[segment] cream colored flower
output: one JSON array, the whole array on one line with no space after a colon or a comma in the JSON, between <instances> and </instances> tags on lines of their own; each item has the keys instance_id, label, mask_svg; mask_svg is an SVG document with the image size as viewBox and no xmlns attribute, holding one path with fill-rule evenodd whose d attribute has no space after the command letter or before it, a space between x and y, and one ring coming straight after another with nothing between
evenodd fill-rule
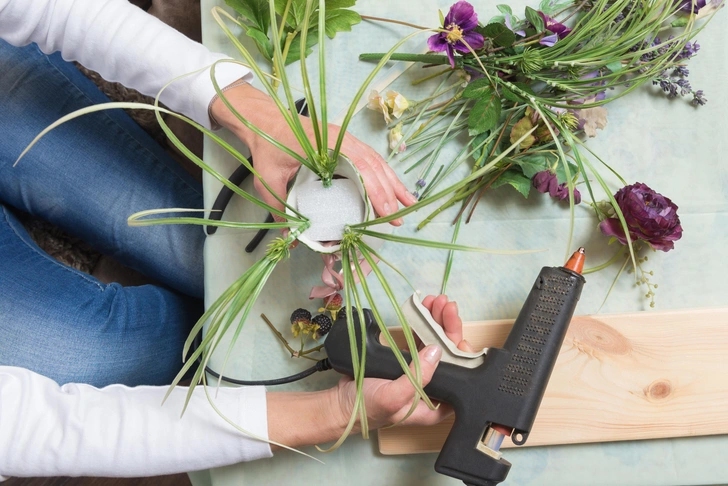
<instances>
[{"instance_id":1,"label":"cream colored flower","mask_svg":"<svg viewBox=\"0 0 728 486\"><path fill-rule=\"evenodd\" d=\"M392 115L396 118L400 118L402 115L410 105L409 101L405 97L399 93L390 89L386 94L386 104L389 108Z\"/></svg>"},{"instance_id":2,"label":"cream colored flower","mask_svg":"<svg viewBox=\"0 0 728 486\"><path fill-rule=\"evenodd\" d=\"M384 99L377 90L371 90L371 91L368 97L368 101L367 108L372 109L370 110L381 112L383 115L386 123L390 123L392 120L390 114L389 109Z\"/></svg>"},{"instance_id":3,"label":"cream colored flower","mask_svg":"<svg viewBox=\"0 0 728 486\"><path fill-rule=\"evenodd\" d=\"M400 153L406 151L406 143L402 141L403 137L402 128L402 123L398 123L394 128L390 130L389 135L389 145L390 149L395 151L395 153Z\"/></svg>"},{"instance_id":4,"label":"cream colored flower","mask_svg":"<svg viewBox=\"0 0 728 486\"><path fill-rule=\"evenodd\" d=\"M471 80L471 76L468 72L463 69L461 69L456 71L459 78L463 81L461 85L461 87L466 87Z\"/></svg>"}]
</instances>

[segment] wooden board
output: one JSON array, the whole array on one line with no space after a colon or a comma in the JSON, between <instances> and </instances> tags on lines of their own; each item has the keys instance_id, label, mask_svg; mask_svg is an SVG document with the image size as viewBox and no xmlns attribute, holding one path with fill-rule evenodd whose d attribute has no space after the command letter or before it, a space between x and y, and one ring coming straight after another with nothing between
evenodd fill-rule
<instances>
[{"instance_id":1,"label":"wooden board","mask_svg":"<svg viewBox=\"0 0 728 486\"><path fill-rule=\"evenodd\" d=\"M527 446L583 443L720 434L728 434L728 308L575 317L571 323L529 439ZM384 454L407 454L439 451L452 425L451 419L432 427L398 427L379 431L379 449ZM500 320L465 323L463 336L476 347L501 347L514 321ZM392 333L403 343L401 332L393 328ZM502 447L514 447L507 438Z\"/></svg>"}]
</instances>

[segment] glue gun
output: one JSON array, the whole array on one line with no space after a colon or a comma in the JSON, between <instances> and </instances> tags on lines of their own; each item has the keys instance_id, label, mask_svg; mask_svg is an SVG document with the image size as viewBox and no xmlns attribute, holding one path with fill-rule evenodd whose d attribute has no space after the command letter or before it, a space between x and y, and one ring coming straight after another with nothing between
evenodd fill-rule
<instances>
[{"instance_id":1,"label":"glue gun","mask_svg":"<svg viewBox=\"0 0 728 486\"><path fill-rule=\"evenodd\" d=\"M584 260L584 249L580 248L563 267L543 267L502 348L490 348L479 353L466 353L458 350L419 302L416 294L408 300L403 309L409 323L425 345L438 344L443 350L443 356L430 382L424 390L431 398L451 404L455 412L455 423L435 463L435 471L461 480L467 485L492 486L505 480L511 466L499 450L505 436L510 436L514 444L523 445L528 438L569 324L576 307L585 280L581 274ZM370 310L364 309L366 336L366 377L397 379L403 372L391 349L379 343L380 330ZM325 342L329 362L336 371L353 377L353 371L346 318L344 314L333 326ZM354 312L357 346L361 347L361 336L358 313ZM405 359L410 362L410 353L402 352Z\"/></svg>"}]
</instances>

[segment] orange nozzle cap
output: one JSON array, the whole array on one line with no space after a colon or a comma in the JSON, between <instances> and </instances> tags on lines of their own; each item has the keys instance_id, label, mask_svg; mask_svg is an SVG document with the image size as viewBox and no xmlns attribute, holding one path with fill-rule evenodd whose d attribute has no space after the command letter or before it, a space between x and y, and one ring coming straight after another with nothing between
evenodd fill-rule
<instances>
[{"instance_id":1,"label":"orange nozzle cap","mask_svg":"<svg viewBox=\"0 0 728 486\"><path fill-rule=\"evenodd\" d=\"M569 269L577 273L581 274L584 266L585 258L585 250L582 246L572 255L564 266L564 268Z\"/></svg>"}]
</instances>

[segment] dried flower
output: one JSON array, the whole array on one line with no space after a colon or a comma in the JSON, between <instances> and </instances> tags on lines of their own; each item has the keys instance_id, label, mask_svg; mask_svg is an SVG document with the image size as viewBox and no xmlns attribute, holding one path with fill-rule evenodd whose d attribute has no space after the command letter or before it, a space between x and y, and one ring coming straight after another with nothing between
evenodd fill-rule
<instances>
[{"instance_id":1,"label":"dried flower","mask_svg":"<svg viewBox=\"0 0 728 486\"><path fill-rule=\"evenodd\" d=\"M377 90L371 90L368 97L368 101L367 108L372 109L370 110L381 112L384 116L385 122L389 124L392 120L389 111L389 109L384 99Z\"/></svg>"},{"instance_id":2,"label":"dried flower","mask_svg":"<svg viewBox=\"0 0 728 486\"><path fill-rule=\"evenodd\" d=\"M435 52L446 52L452 68L455 68L454 51L465 53L471 52L467 45L474 50L482 48L484 44L484 39L482 35L474 30L478 25L477 16L472 5L465 1L460 1L451 6L450 10L445 18L443 27L446 32L440 32L432 36L428 40L429 49Z\"/></svg>"},{"instance_id":3,"label":"dried flower","mask_svg":"<svg viewBox=\"0 0 728 486\"><path fill-rule=\"evenodd\" d=\"M416 182L416 186L419 188L424 188L426 185L427 184L425 180L424 179L420 179Z\"/></svg>"},{"instance_id":4,"label":"dried flower","mask_svg":"<svg viewBox=\"0 0 728 486\"><path fill-rule=\"evenodd\" d=\"M410 105L409 101L401 94L393 90L389 90L386 94L386 104L389 109L391 114L396 118L400 118L405 111Z\"/></svg>"},{"instance_id":5,"label":"dried flower","mask_svg":"<svg viewBox=\"0 0 728 486\"><path fill-rule=\"evenodd\" d=\"M694 97L692 101L690 102L695 106L701 106L706 104L707 103L707 99L703 97L703 90L699 90L693 93Z\"/></svg>"},{"instance_id":6,"label":"dried flower","mask_svg":"<svg viewBox=\"0 0 728 486\"><path fill-rule=\"evenodd\" d=\"M397 153L405 152L406 148L406 143L402 141L403 139L402 127L402 123L400 123L390 130L389 135L389 148Z\"/></svg>"},{"instance_id":7,"label":"dried flower","mask_svg":"<svg viewBox=\"0 0 728 486\"><path fill-rule=\"evenodd\" d=\"M374 111L381 112L384 116L385 122L389 124L392 120L392 116L399 119L405 111L410 107L410 103L404 96L397 92L392 90L387 91L385 98L376 90L371 90L368 99L367 107Z\"/></svg>"},{"instance_id":8,"label":"dried flower","mask_svg":"<svg viewBox=\"0 0 728 486\"><path fill-rule=\"evenodd\" d=\"M620 189L614 196L616 201L624 216L632 241L643 240L656 250L668 251L674 248L674 242L680 239L682 235L682 229L677 212L678 207L668 198L656 192L643 183L636 183ZM600 229L605 235L615 237L622 244L627 245L626 236L618 218L607 218L600 223Z\"/></svg>"}]
</instances>

